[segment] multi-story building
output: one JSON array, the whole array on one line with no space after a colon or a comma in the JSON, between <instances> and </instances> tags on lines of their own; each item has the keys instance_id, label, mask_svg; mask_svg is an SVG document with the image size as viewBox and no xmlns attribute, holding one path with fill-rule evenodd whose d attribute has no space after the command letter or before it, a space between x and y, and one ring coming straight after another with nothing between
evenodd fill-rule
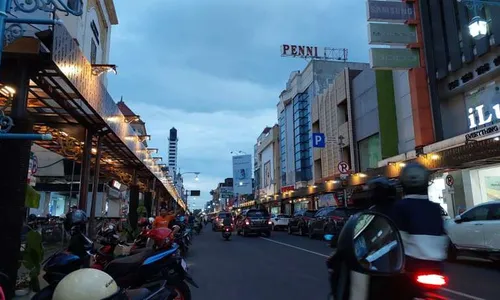
<instances>
[{"instance_id":1,"label":"multi-story building","mask_svg":"<svg viewBox=\"0 0 500 300\"><path fill-rule=\"evenodd\" d=\"M255 147L255 160L257 164L255 172L255 200L258 200L266 205L270 211L277 213L280 211L281 207L280 203L276 201L275 196L279 193L280 185L279 179L280 171L280 159L279 136L279 127L277 124L272 127L266 127L257 140Z\"/></svg>"},{"instance_id":2,"label":"multi-story building","mask_svg":"<svg viewBox=\"0 0 500 300\"><path fill-rule=\"evenodd\" d=\"M417 144L415 149L408 149L401 154L382 161L378 164L387 168L407 160L417 159L431 168L445 170L435 173L428 193L431 199L442 204L452 216L464 209L491 200L499 200L498 181L500 149L497 144L500 134L498 128L500 113L498 106L500 95L500 20L499 7L485 3L482 8L475 11L468 9L467 5L458 1L430 0L419 0L425 59L425 65L429 80L420 84L429 88L430 101L422 103L421 99L414 99L413 126L398 124L398 131L412 131L415 137L429 142ZM470 24L473 17L479 17L488 30L475 32L477 37L471 36ZM426 131L421 115L425 114L432 114L433 127Z\"/></svg>"},{"instance_id":3,"label":"multi-story building","mask_svg":"<svg viewBox=\"0 0 500 300\"><path fill-rule=\"evenodd\" d=\"M312 60L302 72L298 71L292 72L288 81L285 89L280 95L280 100L277 106L278 120L280 131L280 147L281 185L283 188L292 186L297 187L302 187L313 181L313 158L311 140L312 124L310 114L313 101L332 81L335 75L346 67L356 70L360 70L368 68L367 64L361 63L348 63L316 60Z\"/></svg>"},{"instance_id":4,"label":"multi-story building","mask_svg":"<svg viewBox=\"0 0 500 300\"><path fill-rule=\"evenodd\" d=\"M178 134L177 129L174 127L170 129L169 133L168 142L169 140L168 157L168 166L171 173L174 174L178 172L177 168L178 146Z\"/></svg>"},{"instance_id":5,"label":"multi-story building","mask_svg":"<svg viewBox=\"0 0 500 300\"><path fill-rule=\"evenodd\" d=\"M12 2L8 18L51 19L55 17L62 20L65 28L76 41L86 58L94 65L109 65L110 44L112 27L118 24L117 14L112 0L68 0L69 8L76 9L79 5L83 5L83 14L78 17L57 11L55 15L50 12L39 10L29 13L24 13L17 8L16 3ZM42 169L36 174L37 190L41 196L39 209L31 209L32 213L43 215L49 213L53 215L60 215L65 212L69 205L78 204L78 183L80 179L80 167L74 167L74 163L60 155L33 144L32 152L37 159L45 165L52 166L46 170ZM120 216L120 202L124 196L110 185L101 183L98 189L96 214L116 217ZM8 24L6 26L6 43L4 51L16 50L19 46L15 43L17 38L32 36L50 28L45 25L21 24ZM145 127L143 123L138 116L131 119L134 130L142 127L145 135ZM102 73L99 78L103 84L107 86L107 73ZM91 192L87 198L87 209L90 213ZM130 116L135 114L123 103ZM122 109L118 102L118 108Z\"/></svg>"}]
</instances>

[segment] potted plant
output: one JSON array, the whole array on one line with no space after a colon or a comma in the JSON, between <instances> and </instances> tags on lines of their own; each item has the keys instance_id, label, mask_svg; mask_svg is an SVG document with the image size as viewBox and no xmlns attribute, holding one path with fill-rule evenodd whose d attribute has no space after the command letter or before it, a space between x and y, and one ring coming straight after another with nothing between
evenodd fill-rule
<instances>
[{"instance_id":1,"label":"potted plant","mask_svg":"<svg viewBox=\"0 0 500 300\"><path fill-rule=\"evenodd\" d=\"M42 264L44 255L44 251L42 243L42 235L38 232L34 230L30 230L27 234L26 239L26 243L25 247L21 250L21 258L20 264L25 267L28 271L28 273L21 276L16 283L16 295L18 294L18 290L17 286L19 285L19 294L26 293L25 295L31 291L38 292L40 291L39 281L38 277L41 271Z\"/></svg>"}]
</instances>

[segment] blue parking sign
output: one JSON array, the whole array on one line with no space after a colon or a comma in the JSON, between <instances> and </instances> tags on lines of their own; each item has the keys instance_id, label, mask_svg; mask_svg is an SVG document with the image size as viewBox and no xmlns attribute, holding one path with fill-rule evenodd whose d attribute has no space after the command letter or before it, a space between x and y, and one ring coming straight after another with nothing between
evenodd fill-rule
<instances>
[{"instance_id":1,"label":"blue parking sign","mask_svg":"<svg viewBox=\"0 0 500 300\"><path fill-rule=\"evenodd\" d=\"M312 133L312 143L313 147L318 148L325 148L326 143L325 134L323 133Z\"/></svg>"}]
</instances>

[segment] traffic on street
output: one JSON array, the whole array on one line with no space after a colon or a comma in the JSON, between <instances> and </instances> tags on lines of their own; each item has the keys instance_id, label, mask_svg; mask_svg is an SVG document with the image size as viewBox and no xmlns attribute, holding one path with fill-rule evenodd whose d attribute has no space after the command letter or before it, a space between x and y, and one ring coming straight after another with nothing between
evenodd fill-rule
<instances>
[{"instance_id":1,"label":"traffic on street","mask_svg":"<svg viewBox=\"0 0 500 300\"><path fill-rule=\"evenodd\" d=\"M326 260L333 250L326 241L295 235L289 235L283 231L273 232L271 237L255 236L244 237L234 235L229 242L225 241L218 232L213 232L208 228L204 228L202 234L198 236L188 259L189 270L200 283L200 289L193 289L193 296L197 299L240 299L244 300L259 299L326 299L329 292L329 286ZM439 292L447 299L466 300L493 300L498 298L498 287L493 283L500 280L500 271L489 262L465 259L455 263L446 263L446 275L449 276L448 286Z\"/></svg>"}]
</instances>

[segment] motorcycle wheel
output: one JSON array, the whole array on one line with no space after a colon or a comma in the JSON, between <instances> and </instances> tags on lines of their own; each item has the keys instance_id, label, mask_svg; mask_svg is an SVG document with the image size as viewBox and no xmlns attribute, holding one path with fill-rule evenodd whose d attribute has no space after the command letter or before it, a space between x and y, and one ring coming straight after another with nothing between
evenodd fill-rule
<instances>
[{"instance_id":1,"label":"motorcycle wheel","mask_svg":"<svg viewBox=\"0 0 500 300\"><path fill-rule=\"evenodd\" d=\"M191 292L189 286L183 281L180 282L174 285L168 286L167 287L173 290L177 293L177 297L173 298L176 300L191 300Z\"/></svg>"}]
</instances>

